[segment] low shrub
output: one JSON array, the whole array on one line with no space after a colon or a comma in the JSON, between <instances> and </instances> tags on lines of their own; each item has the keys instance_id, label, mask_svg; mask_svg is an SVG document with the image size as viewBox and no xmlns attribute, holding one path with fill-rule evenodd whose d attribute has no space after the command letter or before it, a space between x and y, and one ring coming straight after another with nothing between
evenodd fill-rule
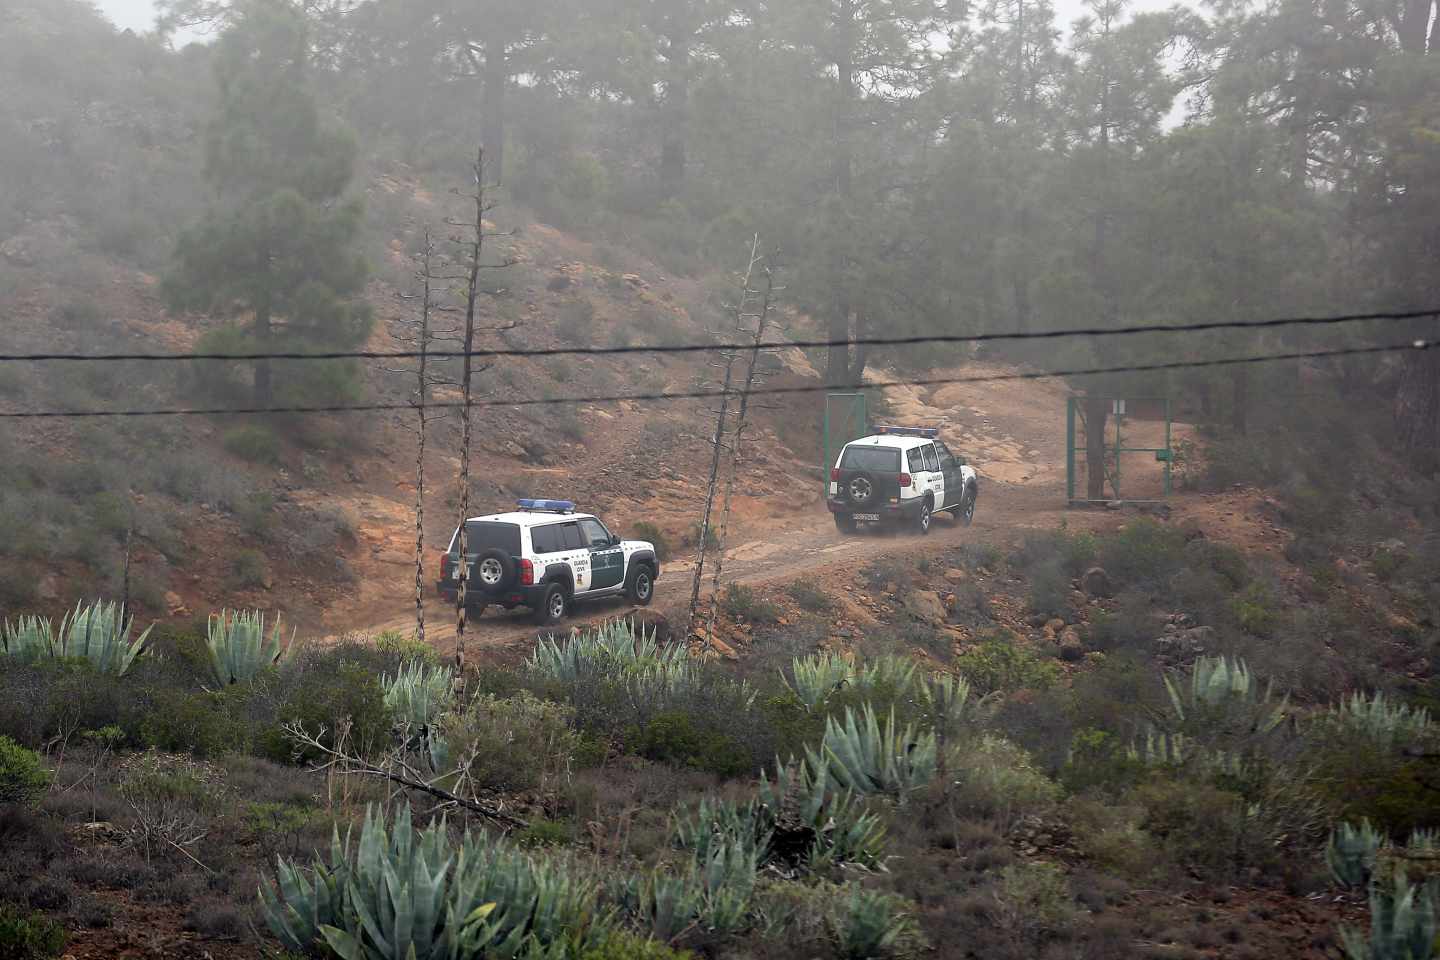
<instances>
[{"instance_id":1,"label":"low shrub","mask_svg":"<svg viewBox=\"0 0 1440 960\"><path fill-rule=\"evenodd\" d=\"M36 803L47 788L51 780L51 774L43 765L38 754L20 745L8 736L0 734L0 804L15 804L28 806Z\"/></svg>"},{"instance_id":2,"label":"low shrub","mask_svg":"<svg viewBox=\"0 0 1440 960\"><path fill-rule=\"evenodd\" d=\"M822 614L830 612L834 607L834 603L826 593L807 580L803 580L790 585L787 591L792 599L804 610L811 613Z\"/></svg>"},{"instance_id":3,"label":"low shrub","mask_svg":"<svg viewBox=\"0 0 1440 960\"><path fill-rule=\"evenodd\" d=\"M572 728L574 709L539 699L524 690L509 698L481 697L462 713L446 715L440 722L439 738L451 764L468 758L467 774L477 786L498 791L520 791L555 785L569 775L580 740Z\"/></svg>"},{"instance_id":4,"label":"low shrub","mask_svg":"<svg viewBox=\"0 0 1440 960\"><path fill-rule=\"evenodd\" d=\"M1076 921L1078 912L1066 876L1060 867L1050 863L1038 862L1012 864L1001 869L995 886L997 921L1021 940L1028 943L1037 943L1068 931Z\"/></svg>"},{"instance_id":5,"label":"low shrub","mask_svg":"<svg viewBox=\"0 0 1440 960\"><path fill-rule=\"evenodd\" d=\"M26 913L13 906L0 904L0 955L10 960L47 960L60 956L67 942L65 931L61 926L38 913Z\"/></svg>"},{"instance_id":6,"label":"low shrub","mask_svg":"<svg viewBox=\"0 0 1440 960\"><path fill-rule=\"evenodd\" d=\"M1123 585L1156 587L1164 585L1185 566L1185 537L1180 531L1164 526L1149 518L1140 518L1125 525L1119 532L1100 541L1097 560L1110 576Z\"/></svg>"},{"instance_id":7,"label":"low shrub","mask_svg":"<svg viewBox=\"0 0 1440 960\"><path fill-rule=\"evenodd\" d=\"M420 642L415 635L402 633L398 631L385 631L375 636L374 644L377 650L405 662L417 661L432 666L439 663L440 657L437 651L427 643Z\"/></svg>"},{"instance_id":8,"label":"low shrub","mask_svg":"<svg viewBox=\"0 0 1440 960\"><path fill-rule=\"evenodd\" d=\"M267 566L265 556L256 550L242 549L235 552L232 561L232 572L235 586L246 589L254 589L264 586L267 578L266 571Z\"/></svg>"},{"instance_id":9,"label":"low shrub","mask_svg":"<svg viewBox=\"0 0 1440 960\"><path fill-rule=\"evenodd\" d=\"M280 763L295 758L295 746L280 728L286 724L297 724L332 747L337 727L346 724L349 747L364 756L375 756L390 743L393 724L380 677L396 666L394 660L371 647L347 643L323 649L305 648L287 661L275 677L263 684L246 699L252 722L263 725L259 733L261 754ZM298 759L311 762L319 757L312 751L301 751Z\"/></svg>"},{"instance_id":10,"label":"low shrub","mask_svg":"<svg viewBox=\"0 0 1440 960\"><path fill-rule=\"evenodd\" d=\"M1014 743L992 734L984 734L976 738L955 745L950 754L948 773L955 785L953 795L958 809L971 816L985 818L1006 826L1025 816L1044 811L1060 799L1061 788L1036 768L1028 754Z\"/></svg>"},{"instance_id":11,"label":"low shrub","mask_svg":"<svg viewBox=\"0 0 1440 960\"><path fill-rule=\"evenodd\" d=\"M634 524L633 533L635 539L649 542L654 546L658 561L664 563L668 561L671 553L671 549L668 539L658 526L648 521L641 521Z\"/></svg>"},{"instance_id":12,"label":"low shrub","mask_svg":"<svg viewBox=\"0 0 1440 960\"><path fill-rule=\"evenodd\" d=\"M224 434L222 442L225 449L236 456L253 463L270 464L277 462L280 455L280 441L274 432L267 427L252 424L233 428Z\"/></svg>"},{"instance_id":13,"label":"low shrub","mask_svg":"<svg viewBox=\"0 0 1440 960\"><path fill-rule=\"evenodd\" d=\"M1043 690L1053 685L1059 678L1059 668L1055 663L1043 660L1016 635L1007 631L996 631L982 637L978 645L956 657L956 672L970 680L977 693L982 695L997 691L1012 691L1022 689Z\"/></svg>"},{"instance_id":14,"label":"low shrub","mask_svg":"<svg viewBox=\"0 0 1440 960\"><path fill-rule=\"evenodd\" d=\"M739 583L732 583L725 589L721 599L721 606L726 615L735 620L761 624L773 623L778 620L780 612L778 607L758 594L754 589Z\"/></svg>"},{"instance_id":15,"label":"low shrub","mask_svg":"<svg viewBox=\"0 0 1440 960\"><path fill-rule=\"evenodd\" d=\"M639 755L652 760L709 771L724 777L738 777L752 772L753 762L750 753L733 737L717 728L702 728L691 715L678 711L659 714L627 738L627 746Z\"/></svg>"}]
</instances>

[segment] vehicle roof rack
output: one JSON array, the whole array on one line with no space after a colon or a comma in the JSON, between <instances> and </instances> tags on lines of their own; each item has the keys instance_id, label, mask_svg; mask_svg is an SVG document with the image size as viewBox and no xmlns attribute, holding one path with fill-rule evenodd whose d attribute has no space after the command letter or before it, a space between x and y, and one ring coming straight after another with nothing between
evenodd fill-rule
<instances>
[{"instance_id":1,"label":"vehicle roof rack","mask_svg":"<svg viewBox=\"0 0 1440 960\"><path fill-rule=\"evenodd\" d=\"M939 429L927 427L911 427L884 425L876 428L876 433L880 434L917 437L933 439L939 435Z\"/></svg>"},{"instance_id":2,"label":"vehicle roof rack","mask_svg":"<svg viewBox=\"0 0 1440 960\"><path fill-rule=\"evenodd\" d=\"M519 499L518 504L520 510L530 512L548 512L564 514L574 513L576 505L570 501L542 499Z\"/></svg>"}]
</instances>

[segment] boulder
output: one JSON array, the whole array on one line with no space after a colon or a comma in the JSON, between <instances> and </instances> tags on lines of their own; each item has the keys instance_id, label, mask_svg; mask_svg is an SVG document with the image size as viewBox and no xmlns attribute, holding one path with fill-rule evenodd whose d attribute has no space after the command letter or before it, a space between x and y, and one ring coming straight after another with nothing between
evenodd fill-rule
<instances>
[{"instance_id":1,"label":"boulder","mask_svg":"<svg viewBox=\"0 0 1440 960\"><path fill-rule=\"evenodd\" d=\"M933 591L911 591L904 599L904 609L914 618L922 622L937 625L945 623L947 612L946 605L937 592Z\"/></svg>"},{"instance_id":2,"label":"boulder","mask_svg":"<svg viewBox=\"0 0 1440 960\"><path fill-rule=\"evenodd\" d=\"M1061 659L1067 662L1078 662L1084 659L1085 653L1083 645L1076 638L1073 642L1062 638L1059 647L1059 654ZM1073 636L1072 632L1067 631L1065 636Z\"/></svg>"},{"instance_id":3,"label":"boulder","mask_svg":"<svg viewBox=\"0 0 1440 960\"><path fill-rule=\"evenodd\" d=\"M167 591L164 599L168 615L174 617L187 615L190 612L180 596L173 591Z\"/></svg>"},{"instance_id":4,"label":"boulder","mask_svg":"<svg viewBox=\"0 0 1440 960\"><path fill-rule=\"evenodd\" d=\"M1099 598L1109 598L1114 596L1114 587L1107 573L1103 568L1096 566L1085 571L1081 578L1081 590L1090 597Z\"/></svg>"},{"instance_id":5,"label":"boulder","mask_svg":"<svg viewBox=\"0 0 1440 960\"><path fill-rule=\"evenodd\" d=\"M52 602L60 598L60 589L57 577L53 574L48 574L41 578L37 586L37 595L42 601Z\"/></svg>"},{"instance_id":6,"label":"boulder","mask_svg":"<svg viewBox=\"0 0 1440 960\"><path fill-rule=\"evenodd\" d=\"M1066 622L1062 619L1057 617L1047 620L1043 626L1048 630L1058 635L1066 626Z\"/></svg>"},{"instance_id":7,"label":"boulder","mask_svg":"<svg viewBox=\"0 0 1440 960\"><path fill-rule=\"evenodd\" d=\"M969 580L969 574L962 569L956 568L950 568L945 571L944 575L944 579L953 584L958 584L963 583Z\"/></svg>"}]
</instances>

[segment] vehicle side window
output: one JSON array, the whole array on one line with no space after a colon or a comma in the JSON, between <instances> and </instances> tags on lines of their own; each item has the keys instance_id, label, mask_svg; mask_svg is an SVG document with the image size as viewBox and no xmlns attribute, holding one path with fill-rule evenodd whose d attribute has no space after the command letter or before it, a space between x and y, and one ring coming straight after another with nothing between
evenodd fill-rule
<instances>
[{"instance_id":1,"label":"vehicle side window","mask_svg":"<svg viewBox=\"0 0 1440 960\"><path fill-rule=\"evenodd\" d=\"M947 460L954 460L952 452L941 442L937 440L934 445L940 461L941 467L943 470Z\"/></svg>"},{"instance_id":2,"label":"vehicle side window","mask_svg":"<svg viewBox=\"0 0 1440 960\"><path fill-rule=\"evenodd\" d=\"M908 468L910 473L917 473L925 470L924 460L919 448L911 448L907 453Z\"/></svg>"},{"instance_id":3,"label":"vehicle side window","mask_svg":"<svg viewBox=\"0 0 1440 960\"><path fill-rule=\"evenodd\" d=\"M940 471L940 466L939 459L934 445L926 445L922 450L925 460L926 468L933 472Z\"/></svg>"},{"instance_id":4,"label":"vehicle side window","mask_svg":"<svg viewBox=\"0 0 1440 960\"><path fill-rule=\"evenodd\" d=\"M610 535L607 529L597 520L588 518L578 521L590 549L601 548L606 548L610 546Z\"/></svg>"},{"instance_id":5,"label":"vehicle side window","mask_svg":"<svg viewBox=\"0 0 1440 960\"><path fill-rule=\"evenodd\" d=\"M572 550L581 549L585 546L583 534L578 523L574 522L568 522L560 526L563 538L561 549Z\"/></svg>"},{"instance_id":6,"label":"vehicle side window","mask_svg":"<svg viewBox=\"0 0 1440 960\"><path fill-rule=\"evenodd\" d=\"M551 525L532 528L531 535L533 550L538 554L545 554L558 552L563 549L560 525Z\"/></svg>"}]
</instances>

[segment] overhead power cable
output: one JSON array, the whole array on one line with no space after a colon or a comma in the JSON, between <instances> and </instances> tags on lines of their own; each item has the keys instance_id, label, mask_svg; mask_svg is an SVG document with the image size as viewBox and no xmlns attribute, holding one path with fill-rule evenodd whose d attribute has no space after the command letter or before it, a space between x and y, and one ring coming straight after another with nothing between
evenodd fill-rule
<instances>
[{"instance_id":1,"label":"overhead power cable","mask_svg":"<svg viewBox=\"0 0 1440 960\"><path fill-rule=\"evenodd\" d=\"M816 385L756 388L750 395L791 395L843 390L880 389L905 386L939 386L1037 380L1248 365L1281 361L1319 359L1430 350L1440 347L1440 341L1415 340L1405 343L1370 347L1307 351L1195 361L1176 361L1079 369L864 382L847 385ZM0 419L131 418L170 416L210 416L349 413L414 410L412 402L249 408L183 408L138 410L12 411L0 412ZM472 408L512 408L601 403L665 401L720 398L725 392L713 390L522 399L472 401ZM431 401L426 409L454 409L464 405L459 402L438 403Z\"/></svg>"},{"instance_id":2,"label":"overhead power cable","mask_svg":"<svg viewBox=\"0 0 1440 960\"><path fill-rule=\"evenodd\" d=\"M825 348L841 346L887 347L929 345L955 345L1056 339L1074 337L1107 337L1233 330L1257 330L1293 326L1328 326L1369 321L1400 321L1440 317L1440 307L1427 310L1359 313L1325 316L1302 316L1251 321L1245 320L1206 321L1183 324L1130 326L964 334L929 334L908 336L778 341L761 344L766 348ZM0 354L0 362L138 362L291 360L296 361L337 360L393 360L421 358L421 351L340 351L308 352L288 351L284 352L113 353L97 354L52 353ZM713 342L666 345L635 345L474 349L467 354L472 358L538 358L562 356L649 354L681 354L748 350L755 344ZM466 350L430 350L423 352L429 360L464 358Z\"/></svg>"}]
</instances>

